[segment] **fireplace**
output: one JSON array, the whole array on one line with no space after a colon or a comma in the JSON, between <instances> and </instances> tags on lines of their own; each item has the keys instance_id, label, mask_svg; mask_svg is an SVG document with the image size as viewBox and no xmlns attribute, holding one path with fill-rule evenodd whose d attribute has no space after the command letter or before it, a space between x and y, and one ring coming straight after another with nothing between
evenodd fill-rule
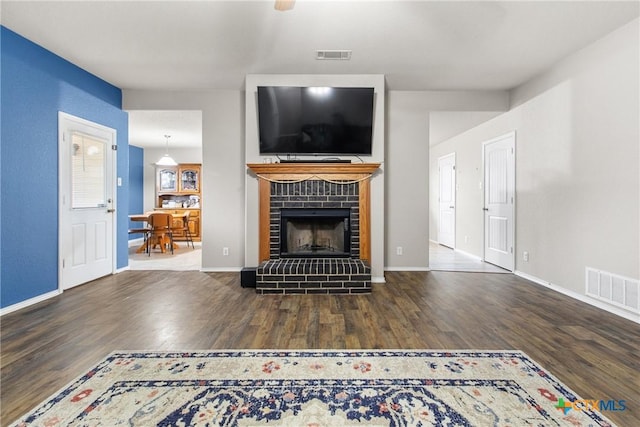
<instances>
[{"instance_id":1,"label":"fireplace","mask_svg":"<svg viewBox=\"0 0 640 427\"><path fill-rule=\"evenodd\" d=\"M334 209L330 208L310 209L300 208L302 209L280 209L281 222L280 229L280 258L299 258L350 257L351 228L350 223L351 209Z\"/></svg>"},{"instance_id":2,"label":"fireplace","mask_svg":"<svg viewBox=\"0 0 640 427\"><path fill-rule=\"evenodd\" d=\"M276 164L249 164L250 169L259 177L259 248L260 264L256 270L256 292L263 294L351 294L371 292L370 243L370 225L369 180L380 164L340 164L320 163Z\"/></svg>"}]
</instances>

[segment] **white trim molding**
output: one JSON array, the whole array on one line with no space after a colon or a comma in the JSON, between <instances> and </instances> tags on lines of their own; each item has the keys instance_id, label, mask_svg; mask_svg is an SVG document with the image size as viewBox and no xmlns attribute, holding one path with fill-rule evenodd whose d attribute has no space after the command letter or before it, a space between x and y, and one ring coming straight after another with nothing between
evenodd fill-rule
<instances>
[{"instance_id":1,"label":"white trim molding","mask_svg":"<svg viewBox=\"0 0 640 427\"><path fill-rule=\"evenodd\" d=\"M589 297L553 284L549 282L523 272L517 270L513 272L515 275L565 295L590 305L627 319L636 323L640 324L640 315L634 314L630 312Z\"/></svg>"},{"instance_id":2,"label":"white trim molding","mask_svg":"<svg viewBox=\"0 0 640 427\"><path fill-rule=\"evenodd\" d=\"M0 309L0 316L4 316L4 315L27 307L38 303L54 297L62 293L58 288L57 290L46 293L15 304L4 308Z\"/></svg>"},{"instance_id":3,"label":"white trim molding","mask_svg":"<svg viewBox=\"0 0 640 427\"><path fill-rule=\"evenodd\" d=\"M202 268L201 267L200 272L216 272L225 273L232 272L241 272L241 271L243 267L208 267L206 268Z\"/></svg>"},{"instance_id":4,"label":"white trim molding","mask_svg":"<svg viewBox=\"0 0 640 427\"><path fill-rule=\"evenodd\" d=\"M427 272L432 270L428 267L388 267L388 266L384 268L384 271L395 271L399 272L406 271L420 272L423 271Z\"/></svg>"}]
</instances>

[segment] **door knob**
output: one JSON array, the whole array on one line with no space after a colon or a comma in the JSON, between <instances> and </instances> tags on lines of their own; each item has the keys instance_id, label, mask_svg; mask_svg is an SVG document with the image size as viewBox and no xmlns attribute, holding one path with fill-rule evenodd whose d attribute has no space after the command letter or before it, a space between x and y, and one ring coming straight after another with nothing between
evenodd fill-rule
<instances>
[{"instance_id":1,"label":"door knob","mask_svg":"<svg viewBox=\"0 0 640 427\"><path fill-rule=\"evenodd\" d=\"M111 213L115 212L115 209L107 209L107 213Z\"/></svg>"},{"instance_id":2,"label":"door knob","mask_svg":"<svg viewBox=\"0 0 640 427\"><path fill-rule=\"evenodd\" d=\"M450 206L451 209L455 208L453 207L455 206Z\"/></svg>"},{"instance_id":3,"label":"door knob","mask_svg":"<svg viewBox=\"0 0 640 427\"><path fill-rule=\"evenodd\" d=\"M488 211L490 209L486 208L483 208L484 211Z\"/></svg>"}]
</instances>

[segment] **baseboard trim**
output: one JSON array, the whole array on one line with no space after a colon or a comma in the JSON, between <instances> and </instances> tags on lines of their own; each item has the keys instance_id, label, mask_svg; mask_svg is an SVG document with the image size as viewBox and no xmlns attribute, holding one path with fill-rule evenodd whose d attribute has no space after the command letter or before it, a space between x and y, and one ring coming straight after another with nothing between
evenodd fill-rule
<instances>
[{"instance_id":1,"label":"baseboard trim","mask_svg":"<svg viewBox=\"0 0 640 427\"><path fill-rule=\"evenodd\" d=\"M384 268L384 271L395 271L399 272L406 271L420 272L422 271L427 272L432 270L428 267L390 267L388 266Z\"/></svg>"},{"instance_id":2,"label":"baseboard trim","mask_svg":"<svg viewBox=\"0 0 640 427\"><path fill-rule=\"evenodd\" d=\"M54 297L62 293L59 289L38 296L4 308L0 309L0 317L4 315L27 307L38 303Z\"/></svg>"},{"instance_id":3,"label":"baseboard trim","mask_svg":"<svg viewBox=\"0 0 640 427\"><path fill-rule=\"evenodd\" d=\"M386 278L383 276L372 276L371 281L373 283L386 283Z\"/></svg>"},{"instance_id":4,"label":"baseboard trim","mask_svg":"<svg viewBox=\"0 0 640 427\"><path fill-rule=\"evenodd\" d=\"M204 267L200 269L200 272L239 272L241 271L243 267Z\"/></svg>"},{"instance_id":5,"label":"baseboard trim","mask_svg":"<svg viewBox=\"0 0 640 427\"><path fill-rule=\"evenodd\" d=\"M142 237L138 238L136 238L134 239L128 240L128 247L136 246L140 246L143 242L144 244L144 238Z\"/></svg>"},{"instance_id":6,"label":"baseboard trim","mask_svg":"<svg viewBox=\"0 0 640 427\"><path fill-rule=\"evenodd\" d=\"M117 274L122 272L130 270L130 266L128 264L127 266L120 268L116 269L114 273L112 274Z\"/></svg>"},{"instance_id":7,"label":"baseboard trim","mask_svg":"<svg viewBox=\"0 0 640 427\"><path fill-rule=\"evenodd\" d=\"M586 296L551 283L532 275L517 270L513 272L515 275L555 291L595 307L619 316L636 323L640 324L640 315L636 315L614 306L609 305L604 302L592 299Z\"/></svg>"}]
</instances>

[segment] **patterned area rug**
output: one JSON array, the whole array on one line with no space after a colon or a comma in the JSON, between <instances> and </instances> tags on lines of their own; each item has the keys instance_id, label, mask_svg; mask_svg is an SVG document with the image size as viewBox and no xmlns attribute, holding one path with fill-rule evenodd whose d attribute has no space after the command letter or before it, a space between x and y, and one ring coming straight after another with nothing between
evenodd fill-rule
<instances>
[{"instance_id":1,"label":"patterned area rug","mask_svg":"<svg viewBox=\"0 0 640 427\"><path fill-rule=\"evenodd\" d=\"M202 352L116 352L16 422L17 426L37 425L50 426L217 426L347 426L356 425L381 426L612 426L602 414L590 408L577 408L564 404L580 398L524 354L517 351L267 351Z\"/></svg>"}]
</instances>

